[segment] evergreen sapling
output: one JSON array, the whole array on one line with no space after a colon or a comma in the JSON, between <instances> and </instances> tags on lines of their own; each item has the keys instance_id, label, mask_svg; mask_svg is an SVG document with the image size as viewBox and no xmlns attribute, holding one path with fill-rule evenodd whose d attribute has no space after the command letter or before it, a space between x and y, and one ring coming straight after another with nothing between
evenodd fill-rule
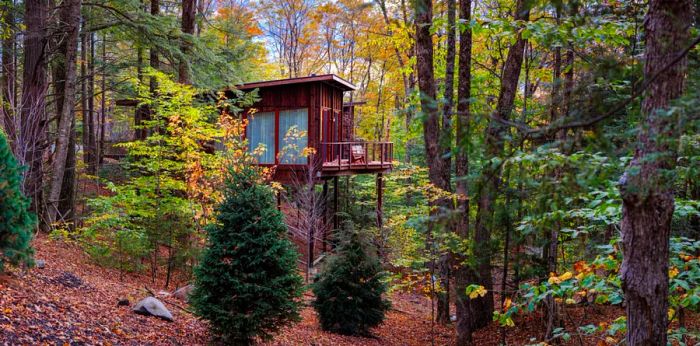
<instances>
[{"instance_id":1,"label":"evergreen sapling","mask_svg":"<svg viewBox=\"0 0 700 346\"><path fill-rule=\"evenodd\" d=\"M0 272L2 272L5 262L16 265L22 263L31 264L33 251L30 244L32 236L32 231L36 221L35 216L28 211L30 201L21 193L21 177L20 170L4 135L0 132Z\"/></svg>"},{"instance_id":2,"label":"evergreen sapling","mask_svg":"<svg viewBox=\"0 0 700 346\"><path fill-rule=\"evenodd\" d=\"M336 333L348 335L370 335L370 328L377 326L384 320L386 311L390 308L390 302L382 297L386 290L386 286L382 281L383 274L379 260L373 247L361 233L351 230L345 230L336 249L336 253L332 255L315 282L312 287L317 300L312 303L319 316L322 329Z\"/></svg>"},{"instance_id":3,"label":"evergreen sapling","mask_svg":"<svg viewBox=\"0 0 700 346\"><path fill-rule=\"evenodd\" d=\"M212 330L225 344L245 345L253 343L256 337L267 339L282 326L299 319L300 298L302 291L302 279L298 272L297 263L298 256L293 245L286 237L286 230L281 213L276 208L273 192L270 187L261 183L255 168L245 166L236 168L230 167L223 202L218 206L217 223L208 227L208 244L201 262L195 271L195 286L190 301L198 314L210 322Z\"/></svg>"}]
</instances>

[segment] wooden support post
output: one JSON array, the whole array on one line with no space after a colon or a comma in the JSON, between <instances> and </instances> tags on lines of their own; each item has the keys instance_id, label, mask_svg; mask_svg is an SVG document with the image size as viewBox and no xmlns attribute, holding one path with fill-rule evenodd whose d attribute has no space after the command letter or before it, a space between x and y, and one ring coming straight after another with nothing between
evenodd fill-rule
<instances>
[{"instance_id":1,"label":"wooden support post","mask_svg":"<svg viewBox=\"0 0 700 346\"><path fill-rule=\"evenodd\" d=\"M338 209L339 201L339 179L336 175L336 177L334 177L333 185L334 193L333 204L334 202L333 209L333 232L338 232L339 228L340 228L339 223ZM332 240L331 243L331 248L334 248L333 244L334 240Z\"/></svg>"},{"instance_id":2,"label":"wooden support post","mask_svg":"<svg viewBox=\"0 0 700 346\"><path fill-rule=\"evenodd\" d=\"M378 172L376 179L377 201L376 211L377 219L377 225L380 235L383 227L383 174Z\"/></svg>"},{"instance_id":3,"label":"wooden support post","mask_svg":"<svg viewBox=\"0 0 700 346\"><path fill-rule=\"evenodd\" d=\"M278 191L277 194L277 207L278 211L281 211L281 191Z\"/></svg>"},{"instance_id":4,"label":"wooden support post","mask_svg":"<svg viewBox=\"0 0 700 346\"><path fill-rule=\"evenodd\" d=\"M328 241L327 237L328 233L328 222L327 218L328 210L328 180L324 180L322 196L322 233L323 231L322 238L322 251L325 252L327 251L327 245Z\"/></svg>"},{"instance_id":5,"label":"wooden support post","mask_svg":"<svg viewBox=\"0 0 700 346\"><path fill-rule=\"evenodd\" d=\"M306 281L308 282L310 277L310 273L313 267L314 257L315 232L315 229L317 224L313 217L313 210L310 215L305 216L311 218L308 223L309 224L308 237L308 244L307 264ZM311 207L312 211L316 202L315 199L315 191L311 197Z\"/></svg>"}]
</instances>

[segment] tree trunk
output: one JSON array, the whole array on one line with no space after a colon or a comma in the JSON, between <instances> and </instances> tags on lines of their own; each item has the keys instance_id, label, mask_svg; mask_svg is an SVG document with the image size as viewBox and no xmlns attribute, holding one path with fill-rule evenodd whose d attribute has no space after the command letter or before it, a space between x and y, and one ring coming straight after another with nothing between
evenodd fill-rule
<instances>
[{"instance_id":1,"label":"tree trunk","mask_svg":"<svg viewBox=\"0 0 700 346\"><path fill-rule=\"evenodd\" d=\"M67 0L60 10L61 25L66 33L59 49L61 55L63 55L65 73L63 80L63 94L60 98L61 108L57 133L56 147L53 162L52 177L48 199L49 209L48 217L51 223L59 220L58 216L59 212L58 206L63 183L68 155L70 138L74 112L74 102L76 91L76 73L77 51L80 27L80 14L81 0Z\"/></svg>"},{"instance_id":2,"label":"tree trunk","mask_svg":"<svg viewBox=\"0 0 700 346\"><path fill-rule=\"evenodd\" d=\"M96 132L98 127L95 106L95 37L94 33L89 33L88 40L89 55L87 61L87 70L88 68L87 82L88 122L88 149L90 152L90 161L87 167L90 174L97 175L98 168L97 164L98 160L97 136Z\"/></svg>"},{"instance_id":3,"label":"tree trunk","mask_svg":"<svg viewBox=\"0 0 700 346\"><path fill-rule=\"evenodd\" d=\"M16 70L14 62L15 54L15 41L16 35L14 30L15 14L15 8L13 2L9 1L2 1L0 4L0 11L2 14L1 22L5 23L4 30L0 31L2 42L2 51L0 59L2 59L2 67L0 71L0 126L4 126L7 135L10 140L10 145L15 137L15 127L12 119L15 105L16 85Z\"/></svg>"},{"instance_id":4,"label":"tree trunk","mask_svg":"<svg viewBox=\"0 0 700 346\"><path fill-rule=\"evenodd\" d=\"M645 36L646 46L644 70L645 80L651 80L642 105L643 118L638 138L638 144L633 160L620 181L620 189L623 202L621 229L623 240L624 258L621 269L622 286L625 293L627 320L627 331L626 340L628 345L665 345L667 341L668 315L668 269L670 229L674 208L673 179L667 177L675 167L677 131L676 124L681 122L664 112L670 101L680 96L684 88L686 65L685 57L657 76L658 72L672 62L687 45L692 17L692 0L674 1L651 0L645 22Z\"/></svg>"},{"instance_id":5,"label":"tree trunk","mask_svg":"<svg viewBox=\"0 0 700 346\"><path fill-rule=\"evenodd\" d=\"M562 64L561 47L555 47L553 53L554 59L552 67L552 87L550 99L550 122L555 123L560 120L561 114L561 105L562 101L561 94L561 72ZM549 232L549 242L545 252L547 261L547 271L550 273L557 273L557 254L560 225L557 221L551 228ZM549 340L552 336L554 329L559 326L558 305L553 295L549 294L545 301L547 308L547 318L545 335L544 339ZM552 185L553 193L553 199L556 205L560 204L557 185L561 178L562 174L561 169L557 168L551 173L554 184ZM566 132L566 130L561 130L556 133L554 141L560 148L563 148ZM558 5L556 8L556 20L559 24L561 10Z\"/></svg>"},{"instance_id":6,"label":"tree trunk","mask_svg":"<svg viewBox=\"0 0 700 346\"><path fill-rule=\"evenodd\" d=\"M158 47L154 45L150 48L149 53L149 59L150 67L154 70L158 70L160 66ZM160 0L151 0L151 6L150 11L151 15L156 16L160 15ZM153 118L151 109L147 107L143 107L143 110L140 116L142 124L142 126L144 121L149 121ZM150 93L154 96L156 92L157 84L155 77L150 77ZM142 128L140 134L140 139L143 140L149 135L149 130L146 125L146 127Z\"/></svg>"},{"instance_id":7,"label":"tree trunk","mask_svg":"<svg viewBox=\"0 0 700 346\"><path fill-rule=\"evenodd\" d=\"M106 123L106 116L107 112L106 108L107 102L107 91L106 84L107 74L106 69L102 68L101 89L101 99L100 124L98 144L98 152L97 165L101 167L105 153ZM104 33L102 43L102 63L106 65L107 59L106 49L107 41L107 34Z\"/></svg>"},{"instance_id":8,"label":"tree trunk","mask_svg":"<svg viewBox=\"0 0 700 346\"><path fill-rule=\"evenodd\" d=\"M191 52L191 37L194 33L195 26L196 4L197 0L182 0L182 10L181 29L183 34L181 45L181 49L182 57L179 63L179 82L183 84L190 84L192 83L188 61L190 50Z\"/></svg>"},{"instance_id":9,"label":"tree trunk","mask_svg":"<svg viewBox=\"0 0 700 346\"><path fill-rule=\"evenodd\" d=\"M47 147L46 138L46 130L47 122L45 112L45 100L48 86L46 68L47 60L46 47L47 33L47 17L49 8L47 0L25 0L25 22L23 76L21 107L21 116L18 137L15 142L16 155L27 169L24 173L23 186L23 193L32 199L31 210L38 215L41 229L48 230L46 210L43 199L43 155Z\"/></svg>"},{"instance_id":10,"label":"tree trunk","mask_svg":"<svg viewBox=\"0 0 700 346\"><path fill-rule=\"evenodd\" d=\"M474 238L474 255L476 259L478 276L478 283L487 289L489 294L473 303L479 307L474 310L473 320L476 324L475 328L483 327L491 320L494 308L491 257L492 250L490 246L492 228L495 227L494 216L495 202L501 186L499 179L501 166L498 162L498 158L503 154L505 138L507 134L507 127L499 119L507 120L512 112L514 100L516 95L520 72L522 65L526 40L518 33L515 42L509 50L502 73L501 83L498 101L487 128L486 133L485 164L479 184L479 196ZM516 8L515 19L519 21L527 21L529 17L529 8L527 8L525 0L518 0Z\"/></svg>"},{"instance_id":11,"label":"tree trunk","mask_svg":"<svg viewBox=\"0 0 700 346\"><path fill-rule=\"evenodd\" d=\"M75 227L75 212L76 175L75 173L76 163L75 112L73 112L68 144L64 178L63 179L58 206L58 212L60 216L64 221L69 222L69 227ZM61 43L57 50L60 56L56 61L54 68L54 90L57 116L56 118L60 122L62 112L65 100L66 74L66 42L65 37L68 32L66 26L66 18L60 18L59 27L62 27Z\"/></svg>"},{"instance_id":12,"label":"tree trunk","mask_svg":"<svg viewBox=\"0 0 700 346\"><path fill-rule=\"evenodd\" d=\"M456 56L456 0L447 0L447 11L448 19L447 26L446 59L445 79L444 88L444 102L442 112L442 124L440 138L440 148L447 151L441 153L441 157L447 170L448 178L451 167L451 153L450 153L452 141L452 119L454 104L454 72ZM450 258L449 254L442 254L439 262L440 285L445 290L438 295L437 308L437 321L442 324L448 324L450 321L450 313L449 309L450 297ZM454 224L450 222L451 227Z\"/></svg>"},{"instance_id":13,"label":"tree trunk","mask_svg":"<svg viewBox=\"0 0 700 346\"><path fill-rule=\"evenodd\" d=\"M469 160L468 156L470 125L472 36L471 28L467 27L460 34L459 64L458 79L458 94L456 128L456 144L457 148L455 169L456 181L456 192L458 196L459 210L461 216L456 222L456 231L461 241L466 241L469 237L469 219L470 207L468 182L466 179L469 173ZM471 335L475 324L473 319L475 306L466 294L466 287L477 280L474 270L464 263L466 259L464 254L455 254L454 277L456 297L455 302L457 319L456 323L457 341L458 346L470 345L472 341ZM471 19L471 0L460 0L460 21L468 23Z\"/></svg>"},{"instance_id":14,"label":"tree trunk","mask_svg":"<svg viewBox=\"0 0 700 346\"><path fill-rule=\"evenodd\" d=\"M88 98L89 98L87 86L88 81L87 62L88 33L84 31L81 36L80 51L81 56L80 60L81 80L81 98L82 132L82 136L81 140L83 148L83 161L86 167L89 167L91 160L91 152L89 149L89 127L90 117L88 113ZM83 30L85 27L85 23L83 23Z\"/></svg>"},{"instance_id":15,"label":"tree trunk","mask_svg":"<svg viewBox=\"0 0 700 346\"><path fill-rule=\"evenodd\" d=\"M433 68L433 44L430 29L432 22L432 0L419 0L415 2L416 8L416 49L418 81L421 97L421 106L424 117L423 128L426 151L426 159L429 170L428 174L431 184L444 191L451 191L450 180L450 160L446 157L450 149L449 137L444 138L449 129L444 128L450 125L448 121L441 129L438 103L436 99L436 86ZM449 269L447 256L441 255L439 261L439 271L443 292L438 292L438 322L449 322L449 316L447 292L449 288L449 280L448 275ZM450 203L444 197L431 203L431 214L429 243L433 241L436 222L435 218L450 207ZM433 243L427 246L434 247Z\"/></svg>"}]
</instances>

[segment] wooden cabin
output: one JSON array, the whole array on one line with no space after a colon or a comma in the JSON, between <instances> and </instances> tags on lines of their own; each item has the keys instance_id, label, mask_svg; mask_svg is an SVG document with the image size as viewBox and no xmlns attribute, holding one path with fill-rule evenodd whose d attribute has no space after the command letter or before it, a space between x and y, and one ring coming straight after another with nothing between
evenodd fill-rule
<instances>
[{"instance_id":1,"label":"wooden cabin","mask_svg":"<svg viewBox=\"0 0 700 346\"><path fill-rule=\"evenodd\" d=\"M332 74L248 83L237 86L238 89L248 92L257 89L259 100L243 113L249 122L246 131L246 137L251 151L264 146L264 152L256 156L260 165L276 166L274 180L282 182L291 182L311 173L315 181L325 181L333 177L357 174L381 174L392 170L393 152L393 142L373 142L356 140L354 133L354 108L356 104L344 104L344 92L356 90L354 84ZM304 156L303 149L308 147L313 149L314 155Z\"/></svg>"}]
</instances>

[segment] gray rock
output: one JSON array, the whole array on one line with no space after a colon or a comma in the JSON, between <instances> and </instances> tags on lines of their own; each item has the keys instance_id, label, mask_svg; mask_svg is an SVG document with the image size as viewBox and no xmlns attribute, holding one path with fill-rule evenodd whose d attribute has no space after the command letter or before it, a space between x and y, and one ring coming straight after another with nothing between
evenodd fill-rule
<instances>
[{"instance_id":1,"label":"gray rock","mask_svg":"<svg viewBox=\"0 0 700 346\"><path fill-rule=\"evenodd\" d=\"M44 269L46 265L46 264L45 260L39 259L35 261L36 268L40 269Z\"/></svg>"},{"instance_id":2,"label":"gray rock","mask_svg":"<svg viewBox=\"0 0 700 346\"><path fill-rule=\"evenodd\" d=\"M175 291L174 291L172 295L178 299L185 301L188 301L190 295L194 288L193 284L189 284L187 285L179 288Z\"/></svg>"},{"instance_id":3,"label":"gray rock","mask_svg":"<svg viewBox=\"0 0 700 346\"><path fill-rule=\"evenodd\" d=\"M168 321L174 321L172 314L170 312L161 301L153 297L147 297L137 303L133 309L134 312L138 314L155 316Z\"/></svg>"}]
</instances>

